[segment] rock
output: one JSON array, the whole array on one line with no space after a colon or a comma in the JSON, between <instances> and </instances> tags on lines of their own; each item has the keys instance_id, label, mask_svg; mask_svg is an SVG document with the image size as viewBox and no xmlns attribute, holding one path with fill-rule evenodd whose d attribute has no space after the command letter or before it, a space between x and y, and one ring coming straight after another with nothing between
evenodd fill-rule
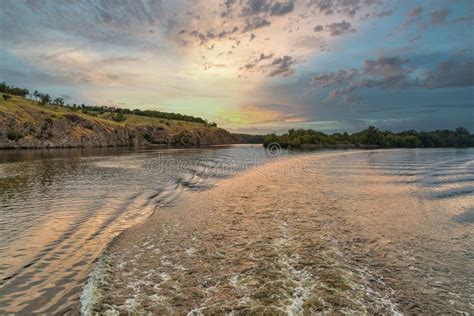
<instances>
[{"instance_id":1,"label":"rock","mask_svg":"<svg viewBox=\"0 0 474 316\"><path fill-rule=\"evenodd\" d=\"M165 127L153 125L127 126L92 118L88 118L74 113L60 115L57 117L46 112L34 113L35 119L19 117L17 113L0 112L0 148L58 148L136 146L151 144L160 144L184 146L192 146L236 143L236 138L224 129L212 127L187 127L187 124L180 124L179 128Z\"/></svg>"}]
</instances>

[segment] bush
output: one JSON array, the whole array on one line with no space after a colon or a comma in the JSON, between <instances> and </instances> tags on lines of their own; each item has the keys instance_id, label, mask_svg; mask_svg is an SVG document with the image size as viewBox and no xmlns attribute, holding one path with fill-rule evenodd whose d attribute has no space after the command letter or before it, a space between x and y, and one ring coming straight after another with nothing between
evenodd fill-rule
<instances>
[{"instance_id":1,"label":"bush","mask_svg":"<svg viewBox=\"0 0 474 316\"><path fill-rule=\"evenodd\" d=\"M2 97L3 95L4 100L8 100L12 98L12 96L7 94L3 94Z\"/></svg>"},{"instance_id":2,"label":"bush","mask_svg":"<svg viewBox=\"0 0 474 316\"><path fill-rule=\"evenodd\" d=\"M24 137L24 135L20 133L15 131L10 131L12 132L8 132L7 135L8 139L11 140L17 141L22 138Z\"/></svg>"},{"instance_id":3,"label":"bush","mask_svg":"<svg viewBox=\"0 0 474 316\"><path fill-rule=\"evenodd\" d=\"M126 120L126 118L123 114L119 112L119 113L113 116L112 115L112 120L116 122L122 122Z\"/></svg>"}]
</instances>

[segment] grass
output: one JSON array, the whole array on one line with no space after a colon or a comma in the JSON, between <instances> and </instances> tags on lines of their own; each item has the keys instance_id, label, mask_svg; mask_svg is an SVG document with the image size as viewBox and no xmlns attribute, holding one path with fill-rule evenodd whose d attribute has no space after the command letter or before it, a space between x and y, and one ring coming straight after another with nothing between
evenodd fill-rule
<instances>
[{"instance_id":1,"label":"grass","mask_svg":"<svg viewBox=\"0 0 474 316\"><path fill-rule=\"evenodd\" d=\"M7 100L0 98L0 112L4 112L14 114L16 118L22 122L33 122L42 119L50 118L54 120L69 114L75 114L85 119L97 121L105 124L112 125L131 126L131 127L148 125L157 126L167 129L169 128L178 130L183 129L189 130L207 128L204 124L200 123L184 121L174 120L134 115L124 115L125 120L121 122L117 122L112 119L115 114L110 112L103 113L88 111L88 113L84 113L80 110L74 110L70 108L57 106L49 104L45 105L41 105L36 101L30 100L17 96L13 96Z\"/></svg>"}]
</instances>

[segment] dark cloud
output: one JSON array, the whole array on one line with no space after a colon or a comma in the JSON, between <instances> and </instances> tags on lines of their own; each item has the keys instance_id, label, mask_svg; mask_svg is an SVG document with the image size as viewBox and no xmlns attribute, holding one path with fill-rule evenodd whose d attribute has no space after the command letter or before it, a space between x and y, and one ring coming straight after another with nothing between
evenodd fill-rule
<instances>
[{"instance_id":1,"label":"dark cloud","mask_svg":"<svg viewBox=\"0 0 474 316\"><path fill-rule=\"evenodd\" d=\"M351 17L356 16L359 11L365 8L374 7L381 4L386 1L382 0L309 0L308 3L309 6L314 8L320 12L326 15L341 14Z\"/></svg>"},{"instance_id":2,"label":"dark cloud","mask_svg":"<svg viewBox=\"0 0 474 316\"><path fill-rule=\"evenodd\" d=\"M267 67L271 69L268 74L270 76L284 76L284 77L292 75L294 71L290 68L295 62L295 61L291 56L285 55L285 56L274 59L270 65Z\"/></svg>"},{"instance_id":3,"label":"dark cloud","mask_svg":"<svg viewBox=\"0 0 474 316\"><path fill-rule=\"evenodd\" d=\"M263 53L261 53L259 57L258 61L260 61L272 58L274 55L273 53L266 55Z\"/></svg>"},{"instance_id":4,"label":"dark cloud","mask_svg":"<svg viewBox=\"0 0 474 316\"><path fill-rule=\"evenodd\" d=\"M374 14L375 17L380 18L381 18L392 15L393 13L393 11L391 10L385 10L387 11L382 11Z\"/></svg>"},{"instance_id":5,"label":"dark cloud","mask_svg":"<svg viewBox=\"0 0 474 316\"><path fill-rule=\"evenodd\" d=\"M279 15L284 15L293 11L294 7L294 5L293 1L289 1L287 2L276 2L272 4L270 11L271 15L276 15L281 16Z\"/></svg>"},{"instance_id":6,"label":"dark cloud","mask_svg":"<svg viewBox=\"0 0 474 316\"><path fill-rule=\"evenodd\" d=\"M243 16L244 15L253 15L267 12L271 9L271 5L270 1L264 0L248 0L242 11Z\"/></svg>"},{"instance_id":7,"label":"dark cloud","mask_svg":"<svg viewBox=\"0 0 474 316\"><path fill-rule=\"evenodd\" d=\"M430 19L429 20L431 25L438 25L443 23L446 19L449 13L449 9L448 8L444 8L439 10L433 11L429 14Z\"/></svg>"},{"instance_id":8,"label":"dark cloud","mask_svg":"<svg viewBox=\"0 0 474 316\"><path fill-rule=\"evenodd\" d=\"M404 60L397 57L382 57L375 60L365 60L362 70L363 74L376 77L382 79L377 83L384 87L393 87L403 83L406 76L411 70L406 68L407 60Z\"/></svg>"},{"instance_id":9,"label":"dark cloud","mask_svg":"<svg viewBox=\"0 0 474 316\"><path fill-rule=\"evenodd\" d=\"M268 76L273 77L277 76L281 76L286 77L291 75L295 72L290 68L297 62L290 56L286 55L282 57L273 58L274 54L272 53L266 55L262 52L259 57L249 62L239 69L241 70L250 71L255 71L262 72ZM265 61L272 59L270 63Z\"/></svg>"},{"instance_id":10,"label":"dark cloud","mask_svg":"<svg viewBox=\"0 0 474 316\"><path fill-rule=\"evenodd\" d=\"M224 39L229 36L237 32L238 32L239 28L235 27L231 30L224 30L219 32L211 30L209 30L204 33L198 30L194 30L188 33L186 30L179 30L178 35L182 36L187 35L192 38L198 40L200 45L202 45L208 43L208 41L215 39ZM180 42L183 44L187 44L189 42L185 41Z\"/></svg>"},{"instance_id":11,"label":"dark cloud","mask_svg":"<svg viewBox=\"0 0 474 316\"><path fill-rule=\"evenodd\" d=\"M223 17L225 17L231 13L233 6L236 2L236 0L225 0L224 3L224 12L220 15Z\"/></svg>"},{"instance_id":12,"label":"dark cloud","mask_svg":"<svg viewBox=\"0 0 474 316\"><path fill-rule=\"evenodd\" d=\"M263 0L247 0L244 4L242 10L242 15L245 16L258 15L262 14L264 15L281 16L289 13L294 10L294 4L293 0L284 1L280 2L281 1Z\"/></svg>"},{"instance_id":13,"label":"dark cloud","mask_svg":"<svg viewBox=\"0 0 474 316\"><path fill-rule=\"evenodd\" d=\"M469 87L474 86L474 60L456 61L453 60L440 63L434 70L425 71L423 75L417 75L417 68L409 65L408 61L397 57L381 57L375 60L366 60L360 69L338 70L340 71L318 74L313 76L311 80L312 89L317 88L333 88L326 100L328 101L337 99L341 99L346 102L350 102L358 99L354 92L361 89L369 89L373 88L384 89L407 89L411 88L430 89Z\"/></svg>"},{"instance_id":14,"label":"dark cloud","mask_svg":"<svg viewBox=\"0 0 474 316\"><path fill-rule=\"evenodd\" d=\"M467 87L474 86L474 60L467 61L463 61L459 62L453 61L449 61L443 62L438 65L435 70L429 71L426 77L423 82L423 86L429 89L435 89L453 87Z\"/></svg>"},{"instance_id":15,"label":"dark cloud","mask_svg":"<svg viewBox=\"0 0 474 316\"><path fill-rule=\"evenodd\" d=\"M243 31L243 32L247 32L270 25L270 21L266 20L265 18L259 17L254 17L246 20L246 25Z\"/></svg>"},{"instance_id":16,"label":"dark cloud","mask_svg":"<svg viewBox=\"0 0 474 316\"><path fill-rule=\"evenodd\" d=\"M331 36L336 36L348 33L355 32L355 30L351 28L351 23L347 22L344 20L341 22L337 22L326 25L326 28L329 32Z\"/></svg>"},{"instance_id":17,"label":"dark cloud","mask_svg":"<svg viewBox=\"0 0 474 316\"><path fill-rule=\"evenodd\" d=\"M353 79L359 75L359 70L353 69L346 70L340 70L336 72L325 73L321 74L314 75L311 80L312 85L318 86L322 88L327 88L336 85L340 85L348 81Z\"/></svg>"},{"instance_id":18,"label":"dark cloud","mask_svg":"<svg viewBox=\"0 0 474 316\"><path fill-rule=\"evenodd\" d=\"M315 26L313 30L315 31L313 32L321 32L325 30L328 31L331 36L336 36L345 34L355 32L355 29L351 29L351 23L347 22L344 20L340 22L336 22L326 25L327 26L319 25Z\"/></svg>"},{"instance_id":19,"label":"dark cloud","mask_svg":"<svg viewBox=\"0 0 474 316\"><path fill-rule=\"evenodd\" d=\"M320 32L324 30L324 26L322 25L318 25L314 27L314 32Z\"/></svg>"},{"instance_id":20,"label":"dark cloud","mask_svg":"<svg viewBox=\"0 0 474 316\"><path fill-rule=\"evenodd\" d=\"M272 53L268 53L270 54L266 55L263 53L261 53L259 57L250 61L242 67L241 66L240 70L251 70L257 68L256 66L261 62L272 58L275 55ZM262 66L257 69L262 69L265 67L263 66Z\"/></svg>"},{"instance_id":21,"label":"dark cloud","mask_svg":"<svg viewBox=\"0 0 474 316\"><path fill-rule=\"evenodd\" d=\"M202 44L206 43L208 39L206 35L205 34L200 32L201 31L194 30L189 33L190 36L195 38L199 40L200 42L200 44Z\"/></svg>"}]
</instances>

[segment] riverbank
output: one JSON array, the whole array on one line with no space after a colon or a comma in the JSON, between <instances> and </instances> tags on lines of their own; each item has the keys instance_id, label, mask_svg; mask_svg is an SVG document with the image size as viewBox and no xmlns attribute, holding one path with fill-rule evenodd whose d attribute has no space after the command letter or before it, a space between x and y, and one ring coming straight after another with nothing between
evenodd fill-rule
<instances>
[{"instance_id":1,"label":"riverbank","mask_svg":"<svg viewBox=\"0 0 474 316\"><path fill-rule=\"evenodd\" d=\"M125 146L168 145L191 147L221 144L232 144L238 141L232 134L225 130L209 124L189 121L175 120L129 114L120 115L118 120L117 115L111 112L89 111L73 108L48 104L42 105L35 101L17 96L13 96L7 100L0 98L0 149L27 149L113 147Z\"/></svg>"},{"instance_id":2,"label":"riverbank","mask_svg":"<svg viewBox=\"0 0 474 316\"><path fill-rule=\"evenodd\" d=\"M358 192L355 201L340 201L333 195L325 164L357 155L361 152L347 151L304 156L277 161L220 182L218 186L208 191L187 194L177 205L156 211L147 221L124 232L113 241L100 260L82 295L82 312L149 312L161 314L269 313L286 314L331 312L383 314L469 311L469 276L466 284L461 276L466 271L456 271L461 265L445 266L442 257L451 257L445 264L452 265L459 253L447 254L455 249L441 248L445 236L437 231L427 232L434 222L424 224L424 206L408 197L402 199L394 194L406 194L399 184L389 184L392 191L387 196L380 189L383 178L378 177L377 185L364 187L365 199ZM464 248L468 245L467 228L456 229L460 241L464 238ZM452 277L450 285L444 275L435 275L433 271L447 271ZM369 204L374 197L378 202L372 207L357 205L357 199ZM375 169L364 171L363 178L371 178ZM375 152L364 151L364 155L374 156ZM380 156L391 151L376 151ZM402 201L405 206L396 208ZM417 246L412 250L414 239Z\"/></svg>"}]
</instances>

